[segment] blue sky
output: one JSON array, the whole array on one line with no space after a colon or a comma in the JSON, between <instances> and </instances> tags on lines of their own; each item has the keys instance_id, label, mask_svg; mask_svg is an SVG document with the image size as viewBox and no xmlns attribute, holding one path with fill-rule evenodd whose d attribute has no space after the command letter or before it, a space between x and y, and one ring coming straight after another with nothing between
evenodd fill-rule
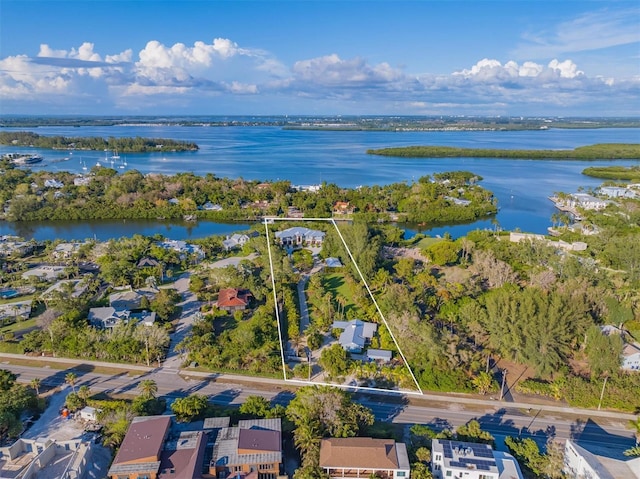
<instances>
[{"instance_id":1,"label":"blue sky","mask_svg":"<svg viewBox=\"0 0 640 479\"><path fill-rule=\"evenodd\" d=\"M0 114L185 115L351 114L410 115L638 116L640 109L640 5L639 1L521 0L487 1L320 0L259 1L55 0L0 0Z\"/></svg>"}]
</instances>

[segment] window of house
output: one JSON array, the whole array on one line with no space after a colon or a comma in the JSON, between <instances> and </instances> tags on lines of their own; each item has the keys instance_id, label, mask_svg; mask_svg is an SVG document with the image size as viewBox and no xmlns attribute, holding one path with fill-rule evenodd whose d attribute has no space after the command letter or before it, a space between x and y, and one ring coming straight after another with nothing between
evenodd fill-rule
<instances>
[{"instance_id":1,"label":"window of house","mask_svg":"<svg viewBox=\"0 0 640 479\"><path fill-rule=\"evenodd\" d=\"M450 470L446 471L446 475L447 477L451 477L452 476L452 472L453 471Z\"/></svg>"}]
</instances>

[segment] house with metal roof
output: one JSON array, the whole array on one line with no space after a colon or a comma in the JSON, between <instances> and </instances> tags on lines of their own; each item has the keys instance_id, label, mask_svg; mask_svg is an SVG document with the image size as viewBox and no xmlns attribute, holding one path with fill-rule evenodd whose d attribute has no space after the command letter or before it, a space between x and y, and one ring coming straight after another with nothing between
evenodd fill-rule
<instances>
[{"instance_id":1,"label":"house with metal roof","mask_svg":"<svg viewBox=\"0 0 640 479\"><path fill-rule=\"evenodd\" d=\"M291 246L298 246L306 244L309 245L321 245L326 235L324 232L303 227L293 227L282 231L276 232L275 236L282 245Z\"/></svg>"},{"instance_id":2,"label":"house with metal roof","mask_svg":"<svg viewBox=\"0 0 640 479\"><path fill-rule=\"evenodd\" d=\"M281 428L281 418L272 419L241 420L236 427L223 427L218 433L213 449L213 453L210 465L209 474L220 479L231 477L243 478L248 477L259 479L275 479L281 474L283 463Z\"/></svg>"},{"instance_id":3,"label":"house with metal roof","mask_svg":"<svg viewBox=\"0 0 640 479\"><path fill-rule=\"evenodd\" d=\"M343 329L344 331L340 334L339 341L340 345L348 352L358 353L362 351L372 338L377 330L377 324L356 319L351 321L335 321L332 325L332 329Z\"/></svg>"},{"instance_id":4,"label":"house with metal roof","mask_svg":"<svg viewBox=\"0 0 640 479\"><path fill-rule=\"evenodd\" d=\"M350 438L336 438L322 439L320 447L320 455L319 466L332 478L359 478L376 477L384 479L410 479L410 465L405 443L398 443L391 439L377 439L366 437L352 437Z\"/></svg>"},{"instance_id":5,"label":"house with metal roof","mask_svg":"<svg viewBox=\"0 0 640 479\"><path fill-rule=\"evenodd\" d=\"M140 479L144 478L165 479L179 479L183 478L198 479L202 478L204 456L207 440L207 434L203 431L180 431L172 430L172 423L171 416L134 417L107 475L112 479Z\"/></svg>"}]
</instances>

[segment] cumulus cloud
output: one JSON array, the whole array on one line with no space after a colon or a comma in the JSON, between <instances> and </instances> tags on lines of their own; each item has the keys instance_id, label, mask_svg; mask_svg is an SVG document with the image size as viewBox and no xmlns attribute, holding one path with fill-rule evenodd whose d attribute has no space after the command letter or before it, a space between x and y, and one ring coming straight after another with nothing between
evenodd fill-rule
<instances>
[{"instance_id":1,"label":"cumulus cloud","mask_svg":"<svg viewBox=\"0 0 640 479\"><path fill-rule=\"evenodd\" d=\"M387 63L372 65L367 64L365 60L358 58L343 60L336 54L329 55L296 62L292 69L297 80L328 86L333 85L357 85L390 82L402 78L402 73L398 70L394 69Z\"/></svg>"},{"instance_id":2,"label":"cumulus cloud","mask_svg":"<svg viewBox=\"0 0 640 479\"><path fill-rule=\"evenodd\" d=\"M245 97L248 104L258 104L247 97L278 99L272 108L282 112L278 105L287 102L304 110L310 105L337 105L340 109L352 108L354 113L376 113L380 112L414 114L466 112L500 114L511 108L523 114L532 106L566 108L589 104L599 99L605 104L633 105L640 94L640 78L626 80L610 76L590 77L571 59L557 57L550 61L512 60L504 62L486 57L467 68L448 74L410 74L386 62L372 63L361 57L344 58L336 53L299 60L287 66L267 51L243 47L229 39L215 38L212 42L197 41L190 45L179 43L167 45L152 39L137 53L131 49L120 52L97 52L93 43L85 42L74 48L57 49L43 43L36 57L20 55L0 59L0 97L5 105L58 101L62 104L108 103L115 112L142 111L148 106L187 111L193 108L206 108L215 96L215 104L232 105Z\"/></svg>"},{"instance_id":3,"label":"cumulus cloud","mask_svg":"<svg viewBox=\"0 0 640 479\"><path fill-rule=\"evenodd\" d=\"M479 61L469 69L465 69L453 73L454 76L461 76L467 78L471 78L481 81L502 81L524 77L533 78L543 78L549 80L553 78L574 78L585 73L577 69L577 65L570 60L560 61L556 59L551 60L546 67L531 61L527 61L520 65L514 61L509 61L503 65L498 60L485 58Z\"/></svg>"}]
</instances>

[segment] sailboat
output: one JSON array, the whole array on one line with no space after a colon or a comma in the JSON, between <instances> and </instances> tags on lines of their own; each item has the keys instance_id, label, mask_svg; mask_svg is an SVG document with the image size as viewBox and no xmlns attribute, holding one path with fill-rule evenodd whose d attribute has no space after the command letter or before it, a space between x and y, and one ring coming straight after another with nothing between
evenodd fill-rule
<instances>
[{"instance_id":1,"label":"sailboat","mask_svg":"<svg viewBox=\"0 0 640 479\"><path fill-rule=\"evenodd\" d=\"M126 165L126 160L122 161L121 160L119 167L120 169L124 169Z\"/></svg>"},{"instance_id":2,"label":"sailboat","mask_svg":"<svg viewBox=\"0 0 640 479\"><path fill-rule=\"evenodd\" d=\"M81 159L82 170L86 171L87 169L86 163L85 161Z\"/></svg>"},{"instance_id":3,"label":"sailboat","mask_svg":"<svg viewBox=\"0 0 640 479\"><path fill-rule=\"evenodd\" d=\"M116 148L114 151L114 153L111 157L111 158L113 161L118 160L120 160L120 155L119 157L118 153Z\"/></svg>"}]
</instances>

